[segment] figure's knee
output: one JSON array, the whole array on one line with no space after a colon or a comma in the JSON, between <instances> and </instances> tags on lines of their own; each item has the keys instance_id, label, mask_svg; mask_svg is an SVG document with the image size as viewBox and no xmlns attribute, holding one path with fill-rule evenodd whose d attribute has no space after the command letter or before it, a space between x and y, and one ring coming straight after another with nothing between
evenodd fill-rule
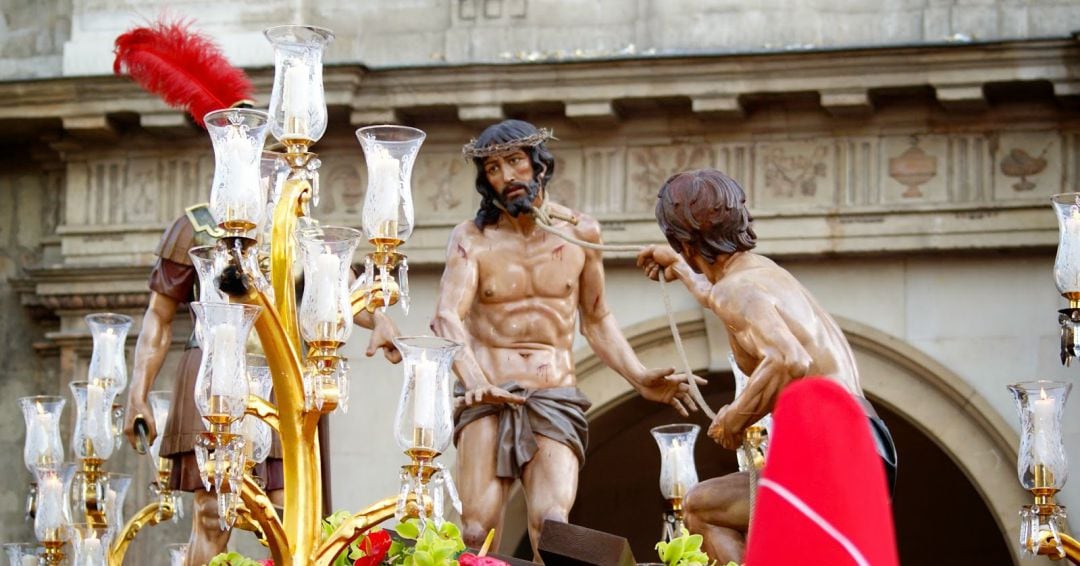
<instances>
[{"instance_id":1,"label":"figure's knee","mask_svg":"<svg viewBox=\"0 0 1080 566\"><path fill-rule=\"evenodd\" d=\"M491 529L496 528L495 519L487 517L467 517L463 516L461 529L463 542L470 548L480 548L484 543L488 533Z\"/></svg>"},{"instance_id":2,"label":"figure's knee","mask_svg":"<svg viewBox=\"0 0 1080 566\"><path fill-rule=\"evenodd\" d=\"M562 523L567 523L570 509L568 507L560 505L554 505L549 507L535 510L530 509L529 514L530 527L538 534L542 531L543 526L546 521L550 521Z\"/></svg>"}]
</instances>

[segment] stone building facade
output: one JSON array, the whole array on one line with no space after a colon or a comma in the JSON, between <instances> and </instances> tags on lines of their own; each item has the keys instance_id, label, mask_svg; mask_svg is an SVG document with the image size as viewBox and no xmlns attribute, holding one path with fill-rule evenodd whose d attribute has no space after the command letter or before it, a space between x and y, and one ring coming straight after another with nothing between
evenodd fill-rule
<instances>
[{"instance_id":1,"label":"stone building facade","mask_svg":"<svg viewBox=\"0 0 1080 566\"><path fill-rule=\"evenodd\" d=\"M551 197L599 217L609 243L659 242L651 207L660 183L677 170L709 166L725 170L747 187L762 251L799 276L838 319L856 350L867 393L895 427L911 430L901 448L898 526L904 564L1010 563L1017 560L1017 507L1028 500L1016 481L1017 422L1005 384L1033 378L1072 378L1057 362L1056 294L1050 272L1058 233L1048 195L1080 189L1080 40L1080 6L1069 1L770 0L748 3L725 0L442 0L323 2L270 0L253 5L197 1L173 2L169 11L196 19L253 78L261 105L269 100L272 56L260 30L273 24L301 22L331 27L337 34L324 72L331 127L319 145L323 199L315 215L327 222L358 226L367 178L352 129L371 123L405 123L429 132L413 178L418 227L408 245L414 297L410 316L394 315L406 333L424 333L430 321L449 229L476 211L472 166L460 158L460 146L486 124L511 116L554 128L557 169ZM187 118L110 74L112 38L162 8L150 0L5 0L0 7L0 160L0 313L0 390L12 409L0 412L1 445L20 454L23 428L13 398L62 391L85 370L90 346L82 315L107 309L139 317L147 299L146 276L160 232L186 205L206 200L213 164L209 141ZM401 457L390 433L401 370L362 356L358 331L353 352L355 395L349 414L334 416L334 505L354 509L396 490L394 463ZM676 414L636 405L628 388L579 342L579 381L592 400L593 441L576 516L586 523L614 507L636 481L655 482L647 466L614 474L618 445L650 448L651 438L630 435L648 419L674 421ZM623 329L648 366L675 364L659 289L641 277L624 254L606 257L609 300ZM712 376L710 399L722 404L731 390L723 328L680 290L672 297L693 367ZM17 458L0 461L0 540L32 538L19 511L28 476ZM130 563L152 563L159 543L184 539L184 524L139 536ZM128 512L143 502L150 469L126 450L110 466L137 474ZM734 459L703 439L697 450L703 471L729 469ZM517 496L502 541L511 550L525 532ZM1080 412L1066 416L1066 450L1080 455ZM640 538L655 527L595 523ZM942 466L954 471L956 494L941 493ZM1079 491L1066 487L1063 503L1080 506ZM166 367L157 388L167 388L172 367Z\"/></svg>"}]
</instances>

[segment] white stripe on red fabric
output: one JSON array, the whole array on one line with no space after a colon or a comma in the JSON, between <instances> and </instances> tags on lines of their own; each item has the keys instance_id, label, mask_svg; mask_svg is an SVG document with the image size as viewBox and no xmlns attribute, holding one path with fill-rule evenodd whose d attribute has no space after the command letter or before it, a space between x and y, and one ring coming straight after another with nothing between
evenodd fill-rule
<instances>
[{"instance_id":1,"label":"white stripe on red fabric","mask_svg":"<svg viewBox=\"0 0 1080 566\"><path fill-rule=\"evenodd\" d=\"M850 539L849 539L829 522L796 495L781 485L766 478L760 478L758 484L760 488L767 488L774 492L789 503L796 509L816 524L827 534L841 545L858 566L870 566L869 562Z\"/></svg>"}]
</instances>

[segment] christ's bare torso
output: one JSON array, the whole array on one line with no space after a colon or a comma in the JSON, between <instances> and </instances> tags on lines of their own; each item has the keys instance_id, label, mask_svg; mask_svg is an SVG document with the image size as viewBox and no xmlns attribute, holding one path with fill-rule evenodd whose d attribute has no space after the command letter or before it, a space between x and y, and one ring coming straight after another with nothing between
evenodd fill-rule
<instances>
[{"instance_id":1,"label":"christ's bare torso","mask_svg":"<svg viewBox=\"0 0 1080 566\"><path fill-rule=\"evenodd\" d=\"M471 226L467 233L465 245L457 253L473 253L478 273L476 297L466 318L466 328L474 355L490 382L497 385L513 381L528 389L574 386L572 347L579 300L579 281L585 261L583 249L536 228L530 234L521 234L504 221L481 231Z\"/></svg>"}]
</instances>

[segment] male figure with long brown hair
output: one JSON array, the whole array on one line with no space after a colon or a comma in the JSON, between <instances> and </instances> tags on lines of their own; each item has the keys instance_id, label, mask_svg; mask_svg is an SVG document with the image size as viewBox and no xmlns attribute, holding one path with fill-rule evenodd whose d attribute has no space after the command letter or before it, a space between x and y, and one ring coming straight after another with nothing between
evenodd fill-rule
<instances>
[{"instance_id":1,"label":"male figure with long brown hair","mask_svg":"<svg viewBox=\"0 0 1080 566\"><path fill-rule=\"evenodd\" d=\"M508 120L490 127L464 148L477 167L476 187L483 200L475 219L460 223L451 234L433 329L439 335L465 344L453 366L461 382L455 434L458 450L458 484L463 505L463 533L466 544L478 548L491 528L501 529L505 500L516 479L522 479L528 509L529 531L535 553L540 529L545 520L565 521L576 496L578 472L584 460L587 431L585 412L590 405L576 385L573 360L574 325L580 320L582 334L599 357L649 400L670 404L683 413L694 408L682 377L672 377L673 368L647 369L630 348L606 302L601 254L565 241L538 228L531 212L543 207L550 217L578 219L576 224L557 220L556 227L585 242L600 243L600 226L594 218L545 200L545 189L555 170L555 160L544 144L551 133L519 120Z\"/></svg>"},{"instance_id":2,"label":"male figure with long brown hair","mask_svg":"<svg viewBox=\"0 0 1080 566\"><path fill-rule=\"evenodd\" d=\"M639 254L637 261L650 279L681 280L695 298L719 317L727 330L735 362L750 378L740 397L717 412L707 434L726 449L739 449L745 429L772 411L781 390L792 381L808 376L823 376L839 385L860 403L867 417L891 484L895 474L896 454L889 432L863 394L853 354L841 328L791 274L766 257L752 252L756 239L743 188L731 178L711 168L674 174L660 189L655 215L670 246L650 246ZM749 477L745 471L701 482L688 492L685 502L687 528L704 536L706 553L721 563L742 560L749 517Z\"/></svg>"}]
</instances>

